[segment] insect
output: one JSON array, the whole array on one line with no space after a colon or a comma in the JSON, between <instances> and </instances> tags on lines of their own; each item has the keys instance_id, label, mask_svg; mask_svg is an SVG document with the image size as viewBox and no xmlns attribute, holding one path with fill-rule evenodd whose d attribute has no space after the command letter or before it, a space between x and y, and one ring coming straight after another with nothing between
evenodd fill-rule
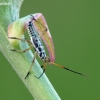
<instances>
[{"instance_id":1,"label":"insect","mask_svg":"<svg viewBox=\"0 0 100 100\"><path fill-rule=\"evenodd\" d=\"M35 19L33 15L31 15L34 21L36 21L41 27L41 24L44 28L44 30L41 35L37 33L39 32L35 29L34 24L32 21L29 21L26 27L27 27L27 29L30 39L30 41L25 39L21 39L16 37L8 37L11 39L15 39L23 41L25 41L30 44L31 44L30 47L25 50L22 51L22 50L11 49L11 51L14 51L24 53L33 48L35 49L34 57L30 68L28 72L25 77L25 80L27 78L30 73L32 67L35 61L36 57L36 55L38 55L40 59L44 62L42 66L40 67L43 68L43 71L39 77L35 76L35 77L39 79L43 74L45 71L47 63L49 63L59 67L67 70L72 72L86 77L89 78L89 77L81 73L77 72L65 67L58 64L52 61L51 60L49 57L50 56L47 56L46 52L43 45L41 38L44 34L45 35L48 30L48 28L44 25Z\"/></svg>"}]
</instances>

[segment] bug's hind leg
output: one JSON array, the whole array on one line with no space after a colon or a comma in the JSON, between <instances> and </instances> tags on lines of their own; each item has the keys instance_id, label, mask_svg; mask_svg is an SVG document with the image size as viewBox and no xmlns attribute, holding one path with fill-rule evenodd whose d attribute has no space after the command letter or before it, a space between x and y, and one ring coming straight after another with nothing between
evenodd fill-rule
<instances>
[{"instance_id":1,"label":"bug's hind leg","mask_svg":"<svg viewBox=\"0 0 100 100\"><path fill-rule=\"evenodd\" d=\"M35 77L39 79L44 73L46 68L47 63L46 62L40 67L43 68L43 72L42 73L39 77L35 76Z\"/></svg>"},{"instance_id":2,"label":"bug's hind leg","mask_svg":"<svg viewBox=\"0 0 100 100\"><path fill-rule=\"evenodd\" d=\"M31 49L32 49L33 46L31 45L30 47L22 51L22 50L10 49L12 51L24 53ZM15 37L7 37L10 39L14 39L18 40L25 41L29 44L32 44L31 41L28 40Z\"/></svg>"},{"instance_id":3,"label":"bug's hind leg","mask_svg":"<svg viewBox=\"0 0 100 100\"><path fill-rule=\"evenodd\" d=\"M35 19L33 15L30 16L32 16L34 21L37 22L41 30L42 27L43 29L44 27L44 29L40 35L39 33L39 37L42 37L45 33L46 35L46 33L48 30L48 28L41 22L36 19Z\"/></svg>"},{"instance_id":4,"label":"bug's hind leg","mask_svg":"<svg viewBox=\"0 0 100 100\"><path fill-rule=\"evenodd\" d=\"M22 50L10 49L12 51L23 53L24 53L33 48L33 45L30 46L30 47L24 50Z\"/></svg>"},{"instance_id":5,"label":"bug's hind leg","mask_svg":"<svg viewBox=\"0 0 100 100\"><path fill-rule=\"evenodd\" d=\"M33 15L30 15L34 18L32 19L41 25L41 26L47 28L45 25L36 19L35 19Z\"/></svg>"},{"instance_id":6,"label":"bug's hind leg","mask_svg":"<svg viewBox=\"0 0 100 100\"><path fill-rule=\"evenodd\" d=\"M28 44L32 44L30 40L26 40L26 38L24 39L19 38L15 37L7 37L10 39L14 39L24 41L28 43Z\"/></svg>"},{"instance_id":7,"label":"bug's hind leg","mask_svg":"<svg viewBox=\"0 0 100 100\"><path fill-rule=\"evenodd\" d=\"M25 77L25 80L29 75L33 65L36 58L36 56L37 52L34 53L34 58L33 58L31 66L28 72Z\"/></svg>"}]
</instances>

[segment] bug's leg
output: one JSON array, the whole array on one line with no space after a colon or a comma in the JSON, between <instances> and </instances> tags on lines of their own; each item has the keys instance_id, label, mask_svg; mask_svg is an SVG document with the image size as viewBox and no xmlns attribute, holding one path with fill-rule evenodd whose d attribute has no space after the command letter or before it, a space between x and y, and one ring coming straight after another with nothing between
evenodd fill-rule
<instances>
[{"instance_id":1,"label":"bug's leg","mask_svg":"<svg viewBox=\"0 0 100 100\"><path fill-rule=\"evenodd\" d=\"M23 53L27 52L28 50L32 49L33 45L30 46L30 47L24 50L22 50L10 49L12 51Z\"/></svg>"},{"instance_id":2,"label":"bug's leg","mask_svg":"<svg viewBox=\"0 0 100 100\"><path fill-rule=\"evenodd\" d=\"M41 65L41 68L43 68L43 65Z\"/></svg>"},{"instance_id":3,"label":"bug's leg","mask_svg":"<svg viewBox=\"0 0 100 100\"><path fill-rule=\"evenodd\" d=\"M47 63L46 62L40 67L42 68L43 66L43 71L41 75L39 77L35 76L35 77L39 79L43 74L45 71Z\"/></svg>"},{"instance_id":4,"label":"bug's leg","mask_svg":"<svg viewBox=\"0 0 100 100\"><path fill-rule=\"evenodd\" d=\"M45 29L40 35L39 33L39 37L41 37L48 31L46 27Z\"/></svg>"},{"instance_id":5,"label":"bug's leg","mask_svg":"<svg viewBox=\"0 0 100 100\"><path fill-rule=\"evenodd\" d=\"M43 24L37 20L35 19L33 15L30 16L32 16L34 21L35 21L39 24L40 28L44 27L44 28L43 32L38 36L41 37L48 31L48 28Z\"/></svg>"},{"instance_id":6,"label":"bug's leg","mask_svg":"<svg viewBox=\"0 0 100 100\"><path fill-rule=\"evenodd\" d=\"M25 77L25 80L29 75L33 65L36 58L36 56L37 52L34 53L34 58L33 58L31 66L28 72Z\"/></svg>"},{"instance_id":7,"label":"bug's leg","mask_svg":"<svg viewBox=\"0 0 100 100\"><path fill-rule=\"evenodd\" d=\"M46 27L46 26L37 20L35 19L33 15L31 15L33 18L33 20L40 24L42 25L40 26Z\"/></svg>"},{"instance_id":8,"label":"bug's leg","mask_svg":"<svg viewBox=\"0 0 100 100\"><path fill-rule=\"evenodd\" d=\"M10 39L14 39L24 41L28 43L28 44L32 44L30 40L23 39L15 37L7 37Z\"/></svg>"}]
</instances>

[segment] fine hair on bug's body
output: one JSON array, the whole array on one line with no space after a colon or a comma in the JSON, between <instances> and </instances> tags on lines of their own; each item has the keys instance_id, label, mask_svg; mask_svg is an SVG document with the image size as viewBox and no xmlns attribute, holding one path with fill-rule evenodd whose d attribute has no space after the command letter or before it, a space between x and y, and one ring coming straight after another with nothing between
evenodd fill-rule
<instances>
[{"instance_id":1,"label":"fine hair on bug's body","mask_svg":"<svg viewBox=\"0 0 100 100\"><path fill-rule=\"evenodd\" d=\"M35 77L39 79L43 74L45 71L47 63L49 63L59 67L67 70L72 72L86 77L89 78L89 77L81 73L77 72L65 67L55 63L51 61L50 60L50 59L46 54L43 44L41 40L41 37L46 34L47 30L47 27L43 25L45 29L43 32L44 33L40 33L43 35L39 35L37 30L35 29L34 24L32 21L28 22L27 26L26 24L27 29L30 39L30 41L24 39L20 39L15 37L8 37L11 39L15 39L25 41L30 44L32 45L27 49L22 51L20 50L11 49L11 51L22 52L22 53L26 52L31 49L32 49L33 46L35 50L35 51L33 60L30 68L26 76L25 75L25 80L27 78L30 73L30 71L33 65L36 58L36 56L37 54L42 61L43 59L44 64L43 62L43 65L40 67L43 68L43 72L42 73L39 77L35 76ZM31 15L33 20L37 22L37 23L41 25L43 23L41 23L35 19L33 15Z\"/></svg>"}]
</instances>

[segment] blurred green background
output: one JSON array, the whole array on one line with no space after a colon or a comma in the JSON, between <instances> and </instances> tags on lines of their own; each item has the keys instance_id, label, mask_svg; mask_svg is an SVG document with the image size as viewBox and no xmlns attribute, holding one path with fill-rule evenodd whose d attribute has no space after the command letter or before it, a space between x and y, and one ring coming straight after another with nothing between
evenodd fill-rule
<instances>
[{"instance_id":1,"label":"blurred green background","mask_svg":"<svg viewBox=\"0 0 100 100\"><path fill-rule=\"evenodd\" d=\"M91 78L89 79L56 67L52 65L47 67L46 74L57 92L61 98L63 100L100 100L100 78L99 80L100 74L100 0L47 0L25 0L22 5L20 13L20 17L23 17L27 15L40 12L44 15L48 24L50 31L52 35L55 47L56 58L55 62L56 62L69 68L74 70L85 74L90 76ZM8 61L6 59L0 51L0 100L33 100L33 98L18 76L12 68Z\"/></svg>"}]
</instances>

